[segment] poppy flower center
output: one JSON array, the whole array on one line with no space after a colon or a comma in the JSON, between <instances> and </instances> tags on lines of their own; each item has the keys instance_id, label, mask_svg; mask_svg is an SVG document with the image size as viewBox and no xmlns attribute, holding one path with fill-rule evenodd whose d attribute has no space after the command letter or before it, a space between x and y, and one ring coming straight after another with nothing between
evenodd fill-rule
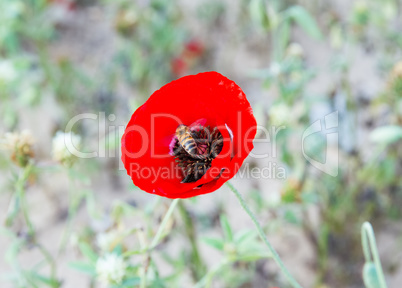
<instances>
[{"instance_id":1,"label":"poppy flower center","mask_svg":"<svg viewBox=\"0 0 402 288\"><path fill-rule=\"evenodd\" d=\"M222 151L223 145L223 138L221 132L216 128L211 130L210 126L206 127L200 126L193 128L189 128L183 125L179 125L176 132L176 137L173 144L172 153L178 166L180 167L183 173L183 179L181 183L188 183L195 182L201 178L211 166L212 160Z\"/></svg>"}]
</instances>

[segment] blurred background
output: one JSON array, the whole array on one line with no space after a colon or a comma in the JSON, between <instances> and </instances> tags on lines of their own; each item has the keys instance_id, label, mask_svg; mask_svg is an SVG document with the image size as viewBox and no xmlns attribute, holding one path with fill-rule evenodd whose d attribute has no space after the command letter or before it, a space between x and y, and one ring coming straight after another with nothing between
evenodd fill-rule
<instances>
[{"instance_id":1,"label":"blurred background","mask_svg":"<svg viewBox=\"0 0 402 288\"><path fill-rule=\"evenodd\" d=\"M243 195L264 226L265 232L296 279L305 287L379 287L364 285L362 272L364 261L359 229L364 221L370 221L374 227L388 287L399 288L402 284L402 32L402 2L397 0L313 0L250 0L199 0L195 1L173 0L0 0L0 186L1 234L0 287L214 287L245 288L290 287L254 231L252 223L228 188L224 187L213 193L181 201L170 219L162 242L149 254L142 250L149 245L170 205L170 200L148 194L136 188L121 167L119 153L121 133L133 112L159 87L184 75L214 70L235 81L246 93L259 124L271 133L273 127L284 127L276 135L275 141L255 143L255 152L270 155L262 159L248 158L242 170L267 167L264 177L236 177L232 182ZM336 110L338 118L334 129L315 133L306 139L302 151L303 134L309 126ZM99 157L78 160L64 147L65 132L82 152L100 151ZM66 126L73 117L83 113L92 113L91 119L80 120L66 131ZM310 162L324 163L336 176L311 166ZM326 137L329 132L337 133L338 139ZM257 136L261 140L268 138L262 131Z\"/></svg>"}]
</instances>

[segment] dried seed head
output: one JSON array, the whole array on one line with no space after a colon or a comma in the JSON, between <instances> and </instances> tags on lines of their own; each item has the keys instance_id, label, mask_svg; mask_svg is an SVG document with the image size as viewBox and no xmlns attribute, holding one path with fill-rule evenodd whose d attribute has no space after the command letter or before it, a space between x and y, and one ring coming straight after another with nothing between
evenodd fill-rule
<instances>
[{"instance_id":1,"label":"dried seed head","mask_svg":"<svg viewBox=\"0 0 402 288\"><path fill-rule=\"evenodd\" d=\"M22 167L25 167L29 162L29 160L33 158L34 154L33 149L34 139L31 132L28 130L24 130L20 132L8 133L7 132L2 140L2 148L10 152L10 156L13 162Z\"/></svg>"}]
</instances>

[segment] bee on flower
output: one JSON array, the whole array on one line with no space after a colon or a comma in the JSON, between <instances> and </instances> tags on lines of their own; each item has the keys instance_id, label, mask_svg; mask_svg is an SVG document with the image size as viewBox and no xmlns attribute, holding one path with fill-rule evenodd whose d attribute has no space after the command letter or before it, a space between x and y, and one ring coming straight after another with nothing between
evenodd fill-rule
<instances>
[{"instance_id":1,"label":"bee on flower","mask_svg":"<svg viewBox=\"0 0 402 288\"><path fill-rule=\"evenodd\" d=\"M111 253L99 258L96 264L96 270L99 281L106 286L112 284L120 284L123 280L126 272L127 266L128 266L123 257L113 253Z\"/></svg>"},{"instance_id":2,"label":"bee on flower","mask_svg":"<svg viewBox=\"0 0 402 288\"><path fill-rule=\"evenodd\" d=\"M8 133L7 132L4 136L1 142L0 142L3 149L10 152L10 157L14 163L21 167L25 167L33 157L34 155L33 149L33 145L35 141L32 134L29 130L24 130L20 132Z\"/></svg>"}]
</instances>

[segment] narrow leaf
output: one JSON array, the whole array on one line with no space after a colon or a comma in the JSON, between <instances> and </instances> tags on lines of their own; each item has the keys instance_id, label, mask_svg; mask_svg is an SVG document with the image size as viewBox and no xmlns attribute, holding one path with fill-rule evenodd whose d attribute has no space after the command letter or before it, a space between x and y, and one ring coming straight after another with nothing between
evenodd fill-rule
<instances>
[{"instance_id":1,"label":"narrow leaf","mask_svg":"<svg viewBox=\"0 0 402 288\"><path fill-rule=\"evenodd\" d=\"M79 242L79 247L81 252L87 259L91 261L91 263L95 263L97 261L98 257L94 250L93 250L89 244L85 242L81 242L80 244Z\"/></svg>"},{"instance_id":2,"label":"narrow leaf","mask_svg":"<svg viewBox=\"0 0 402 288\"><path fill-rule=\"evenodd\" d=\"M234 243L237 245L247 244L248 241L255 239L257 235L256 231L252 230L243 230L235 234L234 239Z\"/></svg>"},{"instance_id":3,"label":"narrow leaf","mask_svg":"<svg viewBox=\"0 0 402 288\"><path fill-rule=\"evenodd\" d=\"M223 251L224 246L224 242L223 239L215 238L205 237L201 239L204 242L208 245L218 250Z\"/></svg>"},{"instance_id":4,"label":"narrow leaf","mask_svg":"<svg viewBox=\"0 0 402 288\"><path fill-rule=\"evenodd\" d=\"M364 264L363 271L363 278L366 288L381 288L380 280L379 279L375 264L372 262L368 262Z\"/></svg>"},{"instance_id":5,"label":"narrow leaf","mask_svg":"<svg viewBox=\"0 0 402 288\"><path fill-rule=\"evenodd\" d=\"M50 287L59 287L60 285L60 283L56 280L39 274L35 272L32 272L31 275L32 278L37 280L37 281L41 282L46 285Z\"/></svg>"},{"instance_id":6,"label":"narrow leaf","mask_svg":"<svg viewBox=\"0 0 402 288\"><path fill-rule=\"evenodd\" d=\"M289 17L293 20L308 34L313 38L317 39L318 40L322 39L322 34L319 28L317 23L312 17L306 9L301 6L293 6L287 10L286 13Z\"/></svg>"},{"instance_id":7,"label":"narrow leaf","mask_svg":"<svg viewBox=\"0 0 402 288\"><path fill-rule=\"evenodd\" d=\"M226 241L231 242L233 241L233 235L232 230L228 221L227 217L225 215L221 215L220 220L224 235Z\"/></svg>"},{"instance_id":8,"label":"narrow leaf","mask_svg":"<svg viewBox=\"0 0 402 288\"><path fill-rule=\"evenodd\" d=\"M94 265L88 263L82 262L70 262L69 265L70 268L77 270L84 273L88 274L92 276L96 274Z\"/></svg>"},{"instance_id":9,"label":"narrow leaf","mask_svg":"<svg viewBox=\"0 0 402 288\"><path fill-rule=\"evenodd\" d=\"M372 142L386 144L391 144L398 141L398 140L402 139L402 127L394 125L388 125L390 126L385 126L377 128L370 134L370 138Z\"/></svg>"}]
</instances>

